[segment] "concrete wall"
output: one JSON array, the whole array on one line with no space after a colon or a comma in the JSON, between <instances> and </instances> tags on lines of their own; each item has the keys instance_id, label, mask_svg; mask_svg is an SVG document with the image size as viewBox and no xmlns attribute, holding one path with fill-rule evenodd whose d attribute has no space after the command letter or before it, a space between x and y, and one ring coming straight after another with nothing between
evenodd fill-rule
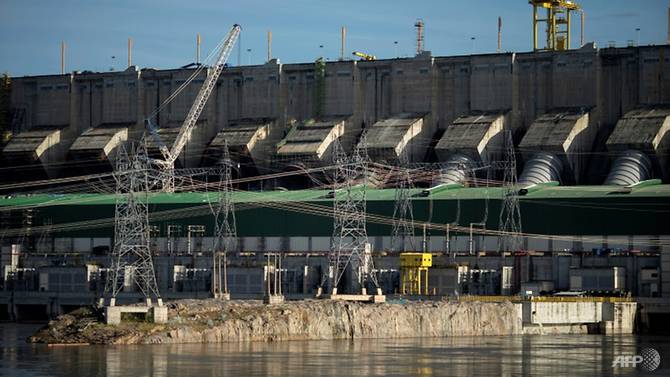
<instances>
[{"instance_id":1,"label":"concrete wall","mask_svg":"<svg viewBox=\"0 0 670 377\"><path fill-rule=\"evenodd\" d=\"M425 113L424 124L428 135L445 128L459 116L479 111L510 110L510 124L516 131L516 141L539 115L556 108L594 108L588 120L600 134L595 143L603 143L618 119L629 110L641 105L670 104L670 46L654 46L598 50L586 45L583 49L564 52L514 53L445 57L420 56L412 59L392 59L369 62L326 62L324 116L349 115L354 128L403 113ZM131 123L138 132L142 129L142 120L149 114L192 73L194 69L158 70L147 69L137 72L134 67L124 72L78 73L67 75L13 78L12 104L17 109L25 109L26 116L21 129L26 130L41 125L69 125L75 137L86 129L106 123ZM187 147L187 165L197 165L200 159L189 154L199 154L215 134L233 120L264 117L280 119L276 124L277 132L282 133L289 119L304 120L313 117L316 84L314 63L280 65L276 60L263 65L229 68L224 71L200 119L202 123ZM190 86L157 116L155 123L163 127L180 126L207 74L204 70Z\"/></svg>"},{"instance_id":2,"label":"concrete wall","mask_svg":"<svg viewBox=\"0 0 670 377\"><path fill-rule=\"evenodd\" d=\"M19 125L19 131L25 131L42 126L51 126L64 127L71 124L71 75L54 75L52 76L43 76L16 78L12 78L12 87L11 100L13 109L26 112L23 122Z\"/></svg>"},{"instance_id":3,"label":"concrete wall","mask_svg":"<svg viewBox=\"0 0 670 377\"><path fill-rule=\"evenodd\" d=\"M524 324L529 324L542 325L547 324L552 325L581 323L598 323L603 321L603 303L597 302L523 302L523 320Z\"/></svg>"},{"instance_id":4,"label":"concrete wall","mask_svg":"<svg viewBox=\"0 0 670 377\"><path fill-rule=\"evenodd\" d=\"M634 332L637 303L580 302L523 302L522 313L524 326L531 326L589 324L600 324L600 332L606 334L630 334Z\"/></svg>"}]
</instances>

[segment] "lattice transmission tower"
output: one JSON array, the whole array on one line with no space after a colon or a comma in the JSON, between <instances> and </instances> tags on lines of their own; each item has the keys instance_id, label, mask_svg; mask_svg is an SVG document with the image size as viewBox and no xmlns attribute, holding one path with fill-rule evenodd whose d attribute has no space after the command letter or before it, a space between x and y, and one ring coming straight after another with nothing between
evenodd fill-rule
<instances>
[{"instance_id":1,"label":"lattice transmission tower","mask_svg":"<svg viewBox=\"0 0 670 377\"><path fill-rule=\"evenodd\" d=\"M144 296L148 306L152 306L152 298L156 299L158 306L163 305L158 288L150 249L149 230L148 197L148 159L146 147L144 140L137 144L129 146L129 150L123 147L119 148L114 176L116 181L116 198L115 215L114 246L111 257L111 262L103 296L100 301L103 306L106 298L110 298L109 305L114 307L117 296L128 282L136 284Z\"/></svg>"},{"instance_id":2,"label":"lattice transmission tower","mask_svg":"<svg viewBox=\"0 0 670 377\"><path fill-rule=\"evenodd\" d=\"M413 187L412 177L409 169L409 159L405 150L400 154L395 176L396 183L395 198L395 204L393 216L393 224L391 249L396 252L402 252L410 250L416 252L413 211L411 197L411 190Z\"/></svg>"},{"instance_id":3,"label":"lattice transmission tower","mask_svg":"<svg viewBox=\"0 0 670 377\"><path fill-rule=\"evenodd\" d=\"M517 183L517 170L516 159L513 140L511 131L507 130L505 134L505 156L503 164L503 200L499 220L499 227L500 233L498 247L500 251L518 251L521 246L521 240L520 236L521 230L521 221L520 208Z\"/></svg>"},{"instance_id":4,"label":"lattice transmission tower","mask_svg":"<svg viewBox=\"0 0 670 377\"><path fill-rule=\"evenodd\" d=\"M378 290L379 285L376 277L373 272L373 262L366 229L366 191L368 159L365 149L365 135L363 135L360 142L351 156L347 157L339 141L335 141L333 155L336 168L333 206L334 228L329 257L329 274L331 293L336 295L339 289L341 293L366 294L368 286Z\"/></svg>"},{"instance_id":5,"label":"lattice transmission tower","mask_svg":"<svg viewBox=\"0 0 670 377\"><path fill-rule=\"evenodd\" d=\"M223 153L220 163L219 199L218 204L213 210L215 221L215 229L216 237L213 252L212 291L215 298L229 299L230 297L228 290L227 277L227 257L229 252L235 248L237 241L236 222L234 204L232 198L233 191L232 180L232 173L233 163L230 155L227 141L224 141Z\"/></svg>"}]
</instances>

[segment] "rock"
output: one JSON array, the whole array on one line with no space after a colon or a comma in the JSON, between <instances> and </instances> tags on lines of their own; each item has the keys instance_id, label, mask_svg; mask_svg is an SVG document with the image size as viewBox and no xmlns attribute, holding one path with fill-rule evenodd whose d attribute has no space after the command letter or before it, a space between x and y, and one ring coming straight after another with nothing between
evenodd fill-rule
<instances>
[{"instance_id":1,"label":"rock","mask_svg":"<svg viewBox=\"0 0 670 377\"><path fill-rule=\"evenodd\" d=\"M47 343L135 344L176 343L216 343L223 342L379 338L465 336L521 334L520 305L509 303L458 302L396 302L377 304L316 300L294 301L275 306L267 306L258 301L236 301L223 303L217 300L182 300L168 304L170 318L168 324L126 323L116 326L109 326L98 323L84 331L91 323L92 317L62 316L34 335L29 341Z\"/></svg>"}]
</instances>

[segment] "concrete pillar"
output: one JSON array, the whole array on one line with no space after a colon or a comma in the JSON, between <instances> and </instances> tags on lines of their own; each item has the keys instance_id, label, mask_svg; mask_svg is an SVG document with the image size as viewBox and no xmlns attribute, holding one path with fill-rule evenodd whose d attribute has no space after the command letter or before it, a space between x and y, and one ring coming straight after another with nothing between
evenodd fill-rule
<instances>
[{"instance_id":1,"label":"concrete pillar","mask_svg":"<svg viewBox=\"0 0 670 377\"><path fill-rule=\"evenodd\" d=\"M310 278L311 280L310 268L308 265L304 265L306 266L303 266L303 270L302 293L304 294L308 294L310 289Z\"/></svg>"},{"instance_id":2,"label":"concrete pillar","mask_svg":"<svg viewBox=\"0 0 670 377\"><path fill-rule=\"evenodd\" d=\"M109 306L105 308L105 323L108 324L117 325L121 323L121 307Z\"/></svg>"},{"instance_id":3,"label":"concrete pillar","mask_svg":"<svg viewBox=\"0 0 670 377\"><path fill-rule=\"evenodd\" d=\"M152 311L153 322L159 324L167 323L168 321L168 308L165 306L155 306L151 309Z\"/></svg>"}]
</instances>

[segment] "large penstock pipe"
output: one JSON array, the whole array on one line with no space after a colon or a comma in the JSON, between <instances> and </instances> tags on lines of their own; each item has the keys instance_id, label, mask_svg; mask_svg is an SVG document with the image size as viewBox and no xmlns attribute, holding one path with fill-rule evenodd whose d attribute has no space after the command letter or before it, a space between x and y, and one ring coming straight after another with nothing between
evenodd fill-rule
<instances>
[{"instance_id":1,"label":"large penstock pipe","mask_svg":"<svg viewBox=\"0 0 670 377\"><path fill-rule=\"evenodd\" d=\"M454 154L445 163L446 166L441 170L439 175L434 184L452 184L461 183L467 179L469 170L470 171L475 164L471 158L467 156L459 154Z\"/></svg>"},{"instance_id":2,"label":"large penstock pipe","mask_svg":"<svg viewBox=\"0 0 670 377\"><path fill-rule=\"evenodd\" d=\"M613 162L612 167L603 185L609 185L626 186L633 185L650 178L652 171L652 164L650 159L642 152L634 150L627 150Z\"/></svg>"},{"instance_id":3,"label":"large penstock pipe","mask_svg":"<svg viewBox=\"0 0 670 377\"><path fill-rule=\"evenodd\" d=\"M521 186L528 186L555 181L560 181L561 174L563 169L563 165L559 158L553 154L544 152L539 152L534 155L525 165L521 175L518 181Z\"/></svg>"}]
</instances>

